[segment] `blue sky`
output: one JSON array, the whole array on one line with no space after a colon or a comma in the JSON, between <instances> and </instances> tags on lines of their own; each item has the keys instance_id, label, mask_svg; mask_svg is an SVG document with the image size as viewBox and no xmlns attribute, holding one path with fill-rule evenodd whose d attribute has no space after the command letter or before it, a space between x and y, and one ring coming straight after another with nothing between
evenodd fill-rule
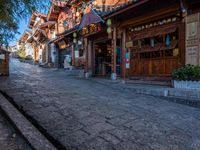
<instances>
[{"instance_id":1,"label":"blue sky","mask_svg":"<svg viewBox=\"0 0 200 150\"><path fill-rule=\"evenodd\" d=\"M22 19L24 20L20 20L19 25L19 30L17 30L21 33L20 34L16 34L15 40L14 38L12 41L10 41L9 45L13 46L11 45L16 45L16 42L20 37L23 33L26 28L27 30L28 19Z\"/></svg>"},{"instance_id":2,"label":"blue sky","mask_svg":"<svg viewBox=\"0 0 200 150\"><path fill-rule=\"evenodd\" d=\"M20 34L16 34L15 39L14 39L11 41L9 43L10 46L15 45L16 45L17 40L18 40L25 30L26 28L27 30L28 20L29 22L29 17L27 18L21 19L19 23L19 27L18 32L20 32ZM38 11L46 14L47 13L49 9L50 3L48 3L52 0L47 1L49 0L45 1L48 2L46 4L47 8L46 9L38 10Z\"/></svg>"}]
</instances>

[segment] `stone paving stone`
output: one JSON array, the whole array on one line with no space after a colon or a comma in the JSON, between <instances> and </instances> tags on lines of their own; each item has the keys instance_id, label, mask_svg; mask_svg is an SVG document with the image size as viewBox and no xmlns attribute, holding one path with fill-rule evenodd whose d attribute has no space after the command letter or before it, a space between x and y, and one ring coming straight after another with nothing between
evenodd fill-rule
<instances>
[{"instance_id":1,"label":"stone paving stone","mask_svg":"<svg viewBox=\"0 0 200 150\"><path fill-rule=\"evenodd\" d=\"M98 136L102 138L109 143L112 143L110 144L115 145L123 141L120 140L120 139L113 135L106 132L107 133L102 133Z\"/></svg>"},{"instance_id":2,"label":"stone paving stone","mask_svg":"<svg viewBox=\"0 0 200 150\"><path fill-rule=\"evenodd\" d=\"M150 148L145 145L139 144L140 143L135 143L131 141L124 141L126 142L122 142L113 146L113 149L116 150L151 150L151 148Z\"/></svg>"},{"instance_id":3,"label":"stone paving stone","mask_svg":"<svg viewBox=\"0 0 200 150\"><path fill-rule=\"evenodd\" d=\"M97 124L93 124L88 126L84 128L83 129L87 132L93 135L96 135L102 132L103 132L114 129L115 127L107 123L95 123Z\"/></svg>"},{"instance_id":4,"label":"stone paving stone","mask_svg":"<svg viewBox=\"0 0 200 150\"><path fill-rule=\"evenodd\" d=\"M6 89L6 92L11 93L16 103L20 106L42 126L49 134L53 136L67 148L72 149L81 149L85 150L92 149L117 149L121 150L136 149L162 149L166 150L183 149L196 150L200 143L200 110L196 108L170 102L157 97L139 94L123 88L121 84L101 84L92 80L87 80L81 79L71 76L67 76L66 72L59 70L59 71L44 69L29 65L22 66L19 62L15 62L11 67L11 73L9 78L1 80L3 87L0 85L1 90ZM13 95L11 90L14 90ZM150 86L145 88L152 88Z\"/></svg>"},{"instance_id":5,"label":"stone paving stone","mask_svg":"<svg viewBox=\"0 0 200 150\"><path fill-rule=\"evenodd\" d=\"M85 142L85 145L83 144L85 147L84 149L91 150L112 150L112 148L110 144L108 142L101 138L95 137L96 138L89 139L89 140Z\"/></svg>"}]
</instances>

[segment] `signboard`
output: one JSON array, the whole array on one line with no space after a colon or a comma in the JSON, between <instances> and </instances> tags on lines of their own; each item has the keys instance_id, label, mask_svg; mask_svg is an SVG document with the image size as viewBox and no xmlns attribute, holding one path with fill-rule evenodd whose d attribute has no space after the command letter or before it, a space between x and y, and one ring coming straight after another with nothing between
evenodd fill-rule
<instances>
[{"instance_id":1,"label":"signboard","mask_svg":"<svg viewBox=\"0 0 200 150\"><path fill-rule=\"evenodd\" d=\"M126 42L126 48L134 47L133 46L133 42L131 40L130 42Z\"/></svg>"},{"instance_id":2,"label":"signboard","mask_svg":"<svg viewBox=\"0 0 200 150\"><path fill-rule=\"evenodd\" d=\"M199 47L198 46L194 46L192 47L187 47L186 51L187 61L186 63L188 64L197 65L198 64L198 60L199 56L198 58Z\"/></svg>"},{"instance_id":3,"label":"signboard","mask_svg":"<svg viewBox=\"0 0 200 150\"><path fill-rule=\"evenodd\" d=\"M200 14L198 13L194 14L189 16L187 16L186 21L186 53L185 58L186 56L186 64L199 65L200 65L200 56L199 58L200 52L200 43L199 45L200 39Z\"/></svg>"},{"instance_id":4,"label":"signboard","mask_svg":"<svg viewBox=\"0 0 200 150\"><path fill-rule=\"evenodd\" d=\"M186 35L187 33L187 39L193 38L195 38L193 37L198 38L198 33L197 35L198 31L198 23L196 20L195 22L191 22L190 24L190 21L187 25L187 30Z\"/></svg>"},{"instance_id":5,"label":"signboard","mask_svg":"<svg viewBox=\"0 0 200 150\"><path fill-rule=\"evenodd\" d=\"M100 23L98 24L92 24L86 27L81 30L81 34L84 36L90 35L101 31L101 24Z\"/></svg>"}]
</instances>

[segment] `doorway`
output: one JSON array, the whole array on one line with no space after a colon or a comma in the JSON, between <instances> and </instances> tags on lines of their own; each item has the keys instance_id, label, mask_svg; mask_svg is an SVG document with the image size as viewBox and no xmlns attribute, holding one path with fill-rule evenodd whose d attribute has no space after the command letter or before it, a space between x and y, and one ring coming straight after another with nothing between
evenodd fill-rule
<instances>
[{"instance_id":1,"label":"doorway","mask_svg":"<svg viewBox=\"0 0 200 150\"><path fill-rule=\"evenodd\" d=\"M94 44L95 54L95 75L100 76L109 76L111 74L112 70L112 53L111 40L103 40L105 41L98 42Z\"/></svg>"}]
</instances>

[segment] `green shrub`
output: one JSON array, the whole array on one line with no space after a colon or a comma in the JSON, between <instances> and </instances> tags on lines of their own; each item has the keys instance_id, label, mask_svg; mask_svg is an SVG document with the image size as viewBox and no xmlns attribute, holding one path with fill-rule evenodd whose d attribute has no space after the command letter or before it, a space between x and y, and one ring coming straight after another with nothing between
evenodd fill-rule
<instances>
[{"instance_id":1,"label":"green shrub","mask_svg":"<svg viewBox=\"0 0 200 150\"><path fill-rule=\"evenodd\" d=\"M200 66L192 65L186 65L184 66L174 70L172 73L172 75L173 79L178 80L200 80Z\"/></svg>"},{"instance_id":2,"label":"green shrub","mask_svg":"<svg viewBox=\"0 0 200 150\"><path fill-rule=\"evenodd\" d=\"M23 60L25 59L26 55L25 50L22 48L20 48L17 52L18 57Z\"/></svg>"}]
</instances>

